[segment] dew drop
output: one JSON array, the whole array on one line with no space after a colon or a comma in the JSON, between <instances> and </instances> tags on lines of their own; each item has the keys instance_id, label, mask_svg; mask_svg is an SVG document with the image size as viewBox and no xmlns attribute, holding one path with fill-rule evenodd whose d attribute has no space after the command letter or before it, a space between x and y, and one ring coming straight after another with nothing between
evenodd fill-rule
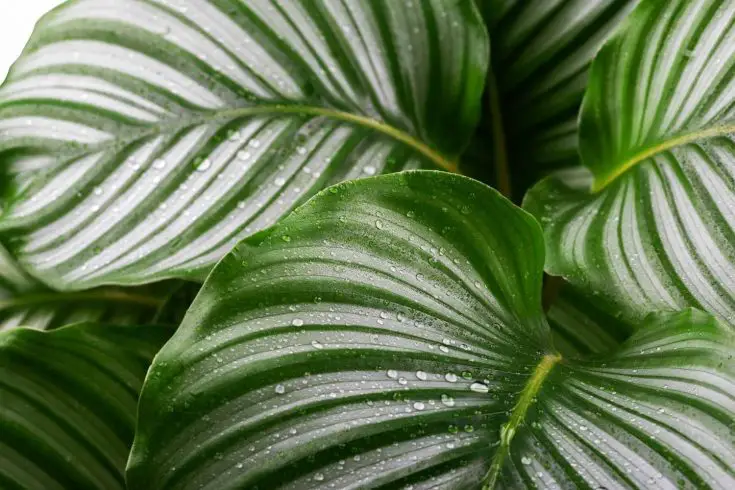
<instances>
[{"instance_id":1,"label":"dew drop","mask_svg":"<svg viewBox=\"0 0 735 490\"><path fill-rule=\"evenodd\" d=\"M397 371L392 369L389 369L386 373L389 378L393 379L397 379L398 375Z\"/></svg>"},{"instance_id":2,"label":"dew drop","mask_svg":"<svg viewBox=\"0 0 735 490\"><path fill-rule=\"evenodd\" d=\"M159 170L165 168L166 164L167 164L166 160L162 159L159 158L154 161L153 166L154 168Z\"/></svg>"},{"instance_id":3,"label":"dew drop","mask_svg":"<svg viewBox=\"0 0 735 490\"><path fill-rule=\"evenodd\" d=\"M531 460L531 459L526 456L523 456L521 459L521 463L524 465L530 465L532 461Z\"/></svg>"},{"instance_id":4,"label":"dew drop","mask_svg":"<svg viewBox=\"0 0 735 490\"><path fill-rule=\"evenodd\" d=\"M453 407L455 406L455 402L454 398L445 394L441 394L441 400L442 404L448 407Z\"/></svg>"},{"instance_id":5,"label":"dew drop","mask_svg":"<svg viewBox=\"0 0 735 490\"><path fill-rule=\"evenodd\" d=\"M286 179L282 177L279 177L274 180L274 185L278 187L282 187L286 182Z\"/></svg>"},{"instance_id":6,"label":"dew drop","mask_svg":"<svg viewBox=\"0 0 735 490\"><path fill-rule=\"evenodd\" d=\"M284 394L286 390L284 385L281 384L277 384L275 388L275 392L278 394Z\"/></svg>"},{"instance_id":7,"label":"dew drop","mask_svg":"<svg viewBox=\"0 0 735 490\"><path fill-rule=\"evenodd\" d=\"M458 377L453 373L447 373L445 376L446 381L453 383L457 381L458 379Z\"/></svg>"},{"instance_id":8,"label":"dew drop","mask_svg":"<svg viewBox=\"0 0 735 490\"><path fill-rule=\"evenodd\" d=\"M207 170L211 167L211 161L208 159L204 159L196 166L196 170L202 172L206 171Z\"/></svg>"},{"instance_id":9,"label":"dew drop","mask_svg":"<svg viewBox=\"0 0 735 490\"><path fill-rule=\"evenodd\" d=\"M363 168L363 172L368 175L371 175L369 176L375 175L376 172L376 168L373 166L367 166Z\"/></svg>"},{"instance_id":10,"label":"dew drop","mask_svg":"<svg viewBox=\"0 0 735 490\"><path fill-rule=\"evenodd\" d=\"M317 349L323 349L323 344L316 340L313 340L311 343L312 347L316 348Z\"/></svg>"},{"instance_id":11,"label":"dew drop","mask_svg":"<svg viewBox=\"0 0 735 490\"><path fill-rule=\"evenodd\" d=\"M376 228L380 229L381 231L384 227L383 222L379 220L376 220L375 223Z\"/></svg>"},{"instance_id":12,"label":"dew drop","mask_svg":"<svg viewBox=\"0 0 735 490\"><path fill-rule=\"evenodd\" d=\"M489 388L486 384L478 382L475 382L470 385L470 390L474 392L481 393L487 393L489 392Z\"/></svg>"},{"instance_id":13,"label":"dew drop","mask_svg":"<svg viewBox=\"0 0 735 490\"><path fill-rule=\"evenodd\" d=\"M316 473L313 478L316 481L323 481L325 478L323 474L321 473Z\"/></svg>"},{"instance_id":14,"label":"dew drop","mask_svg":"<svg viewBox=\"0 0 735 490\"><path fill-rule=\"evenodd\" d=\"M426 381L428 377L427 373L423 371L419 370L420 371L416 371L416 376L419 380Z\"/></svg>"},{"instance_id":15,"label":"dew drop","mask_svg":"<svg viewBox=\"0 0 735 490\"><path fill-rule=\"evenodd\" d=\"M302 319L296 318L297 319L293 319L291 323L292 323L293 326L299 327L304 325L304 321Z\"/></svg>"},{"instance_id":16,"label":"dew drop","mask_svg":"<svg viewBox=\"0 0 735 490\"><path fill-rule=\"evenodd\" d=\"M413 405L414 409L420 411L425 409L425 404L422 402L415 402Z\"/></svg>"}]
</instances>

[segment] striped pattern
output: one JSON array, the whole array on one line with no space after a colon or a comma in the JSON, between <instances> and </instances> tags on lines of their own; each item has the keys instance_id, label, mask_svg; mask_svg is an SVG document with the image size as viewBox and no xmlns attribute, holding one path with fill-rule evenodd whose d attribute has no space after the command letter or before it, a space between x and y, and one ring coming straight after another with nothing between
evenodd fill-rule
<instances>
[{"instance_id":1,"label":"striped pattern","mask_svg":"<svg viewBox=\"0 0 735 490\"><path fill-rule=\"evenodd\" d=\"M112 490L125 488L123 472L134 430L137 397L150 361L171 332L167 329L150 327L119 327L84 324L48 332L21 329L0 333L0 473L0 487L5 489L42 490L92 489Z\"/></svg>"},{"instance_id":2,"label":"striped pattern","mask_svg":"<svg viewBox=\"0 0 735 490\"><path fill-rule=\"evenodd\" d=\"M483 185L468 179L432 171L379 177L328 189L267 233L243 242L218 265L190 310L180 330L158 356L142 394L139 426L128 472L128 482L135 489L324 488L371 488L379 486L427 488L465 488L480 481L488 466L501 424L543 353L537 346L550 344L540 305L542 254L540 231L533 220Z\"/></svg>"},{"instance_id":3,"label":"striped pattern","mask_svg":"<svg viewBox=\"0 0 735 490\"><path fill-rule=\"evenodd\" d=\"M6 196L9 203L0 223L13 239L11 247L24 266L56 288L81 289L101 284L136 284L169 277L202 279L213 264L241 239L271 225L320 188L342 180L425 166L452 169L477 119L487 63L488 40L482 22L472 3L437 0L355 2L351 0L286 1L254 0L72 0L44 18L0 93L0 148L15 194Z\"/></svg>"},{"instance_id":4,"label":"striped pattern","mask_svg":"<svg viewBox=\"0 0 735 490\"><path fill-rule=\"evenodd\" d=\"M587 82L590 63L602 44L635 5L638 0L486 0L484 8L492 39L492 63L501 105L497 109L501 115L505 135L509 162L517 194L522 197L522 191L537 180L538 176L561 167L578 164L578 114Z\"/></svg>"},{"instance_id":5,"label":"striped pattern","mask_svg":"<svg viewBox=\"0 0 735 490\"><path fill-rule=\"evenodd\" d=\"M735 364L731 361L735 344L731 331L704 313L690 310L680 313L659 315L642 325L638 332L614 355L603 360L581 362L574 366L561 366L547 382L549 388L539 396L537 418L515 437L516 444L504 474L503 488L647 489L731 489L735 484L735 445L731 424L735 417Z\"/></svg>"},{"instance_id":6,"label":"striped pattern","mask_svg":"<svg viewBox=\"0 0 735 490\"><path fill-rule=\"evenodd\" d=\"M62 293L47 289L25 274L0 243L0 331L23 327L41 330L48 330L67 325L84 322L96 322L112 324L131 325L150 322L160 309L164 312L164 321L177 324L183 316L177 313L180 308L164 308L168 289L175 286L169 282L162 284L132 289L112 288L103 288L77 293Z\"/></svg>"},{"instance_id":7,"label":"striped pattern","mask_svg":"<svg viewBox=\"0 0 735 490\"><path fill-rule=\"evenodd\" d=\"M603 49L595 63L581 121L581 153L592 175L582 170L557 175L539 184L527 197L525 207L542 220L547 240L547 270L612 302L615 310L636 322L652 310L694 306L715 314L729 323L735 324L735 105L735 8L733 2L703 1L642 2L622 31Z\"/></svg>"},{"instance_id":8,"label":"striped pattern","mask_svg":"<svg viewBox=\"0 0 735 490\"><path fill-rule=\"evenodd\" d=\"M490 488L601 488L689 488L730 489L735 483L735 446L730 425L735 417L735 367L730 358L735 350L734 334L708 315L694 310L653 318L616 353L593 361L558 360L541 309L542 244L538 224L490 189L470 179L434 172L412 172L349 183L327 189L273 229L243 242L215 268L175 336L158 355L141 394L140 421L127 473L129 486L142 490L266 488L271 489L375 488L456 489L478 488L494 480Z\"/></svg>"}]
</instances>

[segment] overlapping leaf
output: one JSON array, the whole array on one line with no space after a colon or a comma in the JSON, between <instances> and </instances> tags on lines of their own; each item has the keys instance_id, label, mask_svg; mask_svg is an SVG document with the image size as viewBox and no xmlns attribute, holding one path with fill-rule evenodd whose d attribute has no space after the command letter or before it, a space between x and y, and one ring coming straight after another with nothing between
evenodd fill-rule
<instances>
[{"instance_id":1,"label":"overlapping leaf","mask_svg":"<svg viewBox=\"0 0 735 490\"><path fill-rule=\"evenodd\" d=\"M150 361L171 332L168 328L141 326L117 327L108 325L80 324L48 332L20 329L0 333L0 487L5 489L44 490L92 489L109 490L125 488L123 471L133 437L138 394Z\"/></svg>"},{"instance_id":2,"label":"overlapping leaf","mask_svg":"<svg viewBox=\"0 0 735 490\"><path fill-rule=\"evenodd\" d=\"M56 288L80 289L106 283L139 283L167 277L201 278L240 239L270 225L320 188L340 180L424 166L453 170L478 117L489 51L484 24L473 3L450 0L389 1L315 0L274 1L266 0L72 0L44 18L0 92L0 153L8 203L0 221L0 228L12 231L9 246L31 273Z\"/></svg>"},{"instance_id":3,"label":"overlapping leaf","mask_svg":"<svg viewBox=\"0 0 735 490\"><path fill-rule=\"evenodd\" d=\"M125 325L132 325L150 322L165 305L169 287L175 287L171 283L135 288L100 288L82 292L62 293L48 289L26 275L0 243L0 331L20 327L25 327L44 330L81 322L98 322ZM185 298L179 298L179 305L165 310L166 321L177 321L184 317L180 310L188 305Z\"/></svg>"},{"instance_id":4,"label":"overlapping leaf","mask_svg":"<svg viewBox=\"0 0 735 490\"><path fill-rule=\"evenodd\" d=\"M157 356L141 395L139 424L127 474L129 485L137 489L332 488L534 488L551 486L582 488L728 488L735 483L735 449L730 425L735 415L735 378L732 334L709 315L694 311L654 318L616 354L597 361L563 361L552 345L548 325L541 310L542 238L538 223L489 188L469 179L438 172L409 172L333 186L314 198L277 226L248 239L222 260L205 284L179 331Z\"/></svg>"},{"instance_id":5,"label":"overlapping leaf","mask_svg":"<svg viewBox=\"0 0 735 490\"><path fill-rule=\"evenodd\" d=\"M691 305L711 312L735 324L735 46L735 3L713 0L679 1L643 1L619 32L602 50L595 61L581 117L581 152L587 169L565 172L542 182L527 195L525 207L542 220L547 241L547 272L558 275L612 303L611 311L636 321L655 309L675 309Z\"/></svg>"},{"instance_id":6,"label":"overlapping leaf","mask_svg":"<svg viewBox=\"0 0 735 490\"><path fill-rule=\"evenodd\" d=\"M587 82L589 65L600 46L634 6L638 0L485 0L481 2L492 40L491 70L494 83L491 87L488 118L480 138L493 139L490 147L496 167L512 175L513 187L518 198L540 176L560 167L578 164L577 131L578 112ZM497 181L499 188L506 185L505 176L499 174Z\"/></svg>"}]
</instances>

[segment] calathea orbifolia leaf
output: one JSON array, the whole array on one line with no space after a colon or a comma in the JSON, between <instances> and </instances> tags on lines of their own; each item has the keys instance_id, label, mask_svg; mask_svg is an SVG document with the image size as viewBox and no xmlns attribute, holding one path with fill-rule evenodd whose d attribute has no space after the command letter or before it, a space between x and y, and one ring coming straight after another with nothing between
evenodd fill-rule
<instances>
[{"instance_id":1,"label":"calathea orbifolia leaf","mask_svg":"<svg viewBox=\"0 0 735 490\"><path fill-rule=\"evenodd\" d=\"M134 288L118 288L108 287L79 292L62 293L50 289L27 276L0 243L0 331L18 327L25 327L43 330L51 329L70 324L93 321L124 325L150 322L165 305L170 283ZM167 309L166 320L176 320L175 308Z\"/></svg>"},{"instance_id":2,"label":"calathea orbifolia leaf","mask_svg":"<svg viewBox=\"0 0 735 490\"><path fill-rule=\"evenodd\" d=\"M47 332L20 328L0 333L0 464L0 487L5 489L44 490L93 489L105 490L124 489L124 469L134 431L137 398L150 361L171 333L169 328L146 326L118 326L90 324L79 324Z\"/></svg>"},{"instance_id":3,"label":"calathea orbifolia leaf","mask_svg":"<svg viewBox=\"0 0 735 490\"><path fill-rule=\"evenodd\" d=\"M488 41L483 22L472 1L440 0L393 1L291 0L71 0L43 19L0 92L0 151L8 201L0 225L13 240L7 243L30 273L60 289L82 289L101 284L135 284L168 277L201 278L238 240L272 224L315 191L340 180L425 166L456 171L456 158L466 144L478 118L487 65Z\"/></svg>"},{"instance_id":4,"label":"calathea orbifolia leaf","mask_svg":"<svg viewBox=\"0 0 735 490\"><path fill-rule=\"evenodd\" d=\"M635 322L654 309L675 309L691 304L735 324L735 109L735 3L715 0L645 1L633 12L619 32L603 48L593 64L590 81L581 116L581 154L587 168L561 173L538 184L526 198L525 207L540 219L545 229L548 273L564 277L582 289L595 292L614 304L612 309Z\"/></svg>"},{"instance_id":5,"label":"calathea orbifolia leaf","mask_svg":"<svg viewBox=\"0 0 735 490\"><path fill-rule=\"evenodd\" d=\"M342 184L323 191L276 226L241 243L212 272L180 328L156 358L142 390L138 425L126 479L135 489L416 488L654 488L728 488L735 484L735 453L730 425L735 414L735 379L732 335L710 316L693 311L653 318L615 354L595 362L565 360L553 347L540 299L543 262L542 234L537 222L489 188L468 178L420 170Z\"/></svg>"},{"instance_id":6,"label":"calathea orbifolia leaf","mask_svg":"<svg viewBox=\"0 0 735 490\"><path fill-rule=\"evenodd\" d=\"M589 65L600 46L638 1L634 0L484 0L480 3L487 21L491 39L491 82L489 86L490 109L481 129L480 139L490 139L498 189L510 187L507 174L512 174L513 190L518 197L540 176L560 167L578 164L577 131L578 113L586 85Z\"/></svg>"}]
</instances>

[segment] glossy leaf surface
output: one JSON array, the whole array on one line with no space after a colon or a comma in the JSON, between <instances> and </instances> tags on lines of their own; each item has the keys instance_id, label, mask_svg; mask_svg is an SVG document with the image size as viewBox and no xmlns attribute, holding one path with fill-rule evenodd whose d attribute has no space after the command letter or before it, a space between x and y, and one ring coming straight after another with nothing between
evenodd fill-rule
<instances>
[{"instance_id":1,"label":"glossy leaf surface","mask_svg":"<svg viewBox=\"0 0 735 490\"><path fill-rule=\"evenodd\" d=\"M715 314L730 323L735 323L735 113L735 3L712 0L689 1L643 1L616 36L602 50L593 65L590 83L581 116L581 152L586 168L559 174L539 183L526 198L525 207L540 219L545 229L548 273L561 276L611 303L611 311L636 322L650 311L694 306Z\"/></svg>"},{"instance_id":2,"label":"glossy leaf surface","mask_svg":"<svg viewBox=\"0 0 735 490\"><path fill-rule=\"evenodd\" d=\"M538 177L558 168L578 164L578 114L587 82L590 63L603 43L636 4L637 0L485 0L481 3L492 41L491 68L494 77L489 96L489 115L479 138L492 139L490 146L495 166L507 166L514 195L520 199L524 192ZM496 180L498 189L504 185L501 176Z\"/></svg>"},{"instance_id":3,"label":"glossy leaf surface","mask_svg":"<svg viewBox=\"0 0 735 490\"><path fill-rule=\"evenodd\" d=\"M82 324L47 332L19 329L0 333L0 486L4 489L45 490L88 489L111 490L125 488L123 471L133 437L137 399L149 362L171 333L170 329L158 327L118 327L106 325Z\"/></svg>"},{"instance_id":4,"label":"glossy leaf surface","mask_svg":"<svg viewBox=\"0 0 735 490\"><path fill-rule=\"evenodd\" d=\"M0 92L0 151L7 203L0 225L13 239L8 243L23 265L49 285L62 289L81 289L102 284L135 284L170 277L200 279L238 240L270 225L321 188L341 180L425 166L456 171L456 161L478 118L489 50L485 27L473 3L450 0L389 1L143 0L71 0L43 19Z\"/></svg>"},{"instance_id":5,"label":"glossy leaf surface","mask_svg":"<svg viewBox=\"0 0 735 490\"><path fill-rule=\"evenodd\" d=\"M4 248L0 244L0 331L21 327L46 330L80 322L97 322L124 325L132 325L150 322L165 305L168 289L174 285L169 283L137 288L100 288L80 292L64 293L51 290L40 284L25 273ZM171 305L165 309L166 323L180 320L183 316L179 312L182 308L186 308L185 298L179 298L178 306Z\"/></svg>"},{"instance_id":6,"label":"glossy leaf surface","mask_svg":"<svg viewBox=\"0 0 735 490\"><path fill-rule=\"evenodd\" d=\"M543 246L539 224L488 187L470 179L437 172L410 172L342 184L325 190L275 227L244 241L214 269L177 333L156 358L141 395L139 424L128 469L128 483L138 489L331 488L530 488L574 483L579 488L694 487L704 482L720 489L735 484L735 452L730 425L735 414L735 372L730 361L734 344L730 332L704 313L690 312L655 319L613 356L593 362L567 362L554 349L541 305Z\"/></svg>"}]
</instances>

